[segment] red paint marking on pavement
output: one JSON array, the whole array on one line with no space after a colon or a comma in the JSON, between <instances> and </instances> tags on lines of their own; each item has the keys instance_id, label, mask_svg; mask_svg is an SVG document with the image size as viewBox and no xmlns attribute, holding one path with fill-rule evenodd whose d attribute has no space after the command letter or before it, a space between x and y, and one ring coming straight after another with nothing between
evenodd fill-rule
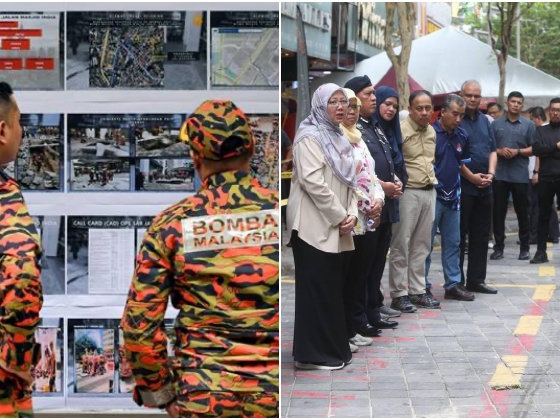
<instances>
[{"instance_id":1,"label":"red paint marking on pavement","mask_svg":"<svg viewBox=\"0 0 560 420\"><path fill-rule=\"evenodd\" d=\"M524 315L535 316L544 316L546 312L545 309L540 306L536 305L533 306L525 311Z\"/></svg>"},{"instance_id":2,"label":"red paint marking on pavement","mask_svg":"<svg viewBox=\"0 0 560 420\"><path fill-rule=\"evenodd\" d=\"M408 341L406 342L416 341L416 338L414 337L397 337L396 340L397 342L401 342Z\"/></svg>"},{"instance_id":3,"label":"red paint marking on pavement","mask_svg":"<svg viewBox=\"0 0 560 420\"><path fill-rule=\"evenodd\" d=\"M383 369L387 367L387 362L382 360L371 360L368 362L370 365L374 365L373 368L376 369Z\"/></svg>"},{"instance_id":4,"label":"red paint marking on pavement","mask_svg":"<svg viewBox=\"0 0 560 420\"><path fill-rule=\"evenodd\" d=\"M306 377L310 378L319 379L329 378L332 376L328 375L320 375L307 373L301 372L299 372L294 376L299 377Z\"/></svg>"},{"instance_id":5,"label":"red paint marking on pavement","mask_svg":"<svg viewBox=\"0 0 560 420\"><path fill-rule=\"evenodd\" d=\"M374 337L373 340L375 342L389 342L394 341L394 338L392 337Z\"/></svg>"},{"instance_id":6,"label":"red paint marking on pavement","mask_svg":"<svg viewBox=\"0 0 560 420\"><path fill-rule=\"evenodd\" d=\"M418 319L429 319L440 318L441 316L441 312L439 309L438 311L434 310L432 311L427 311L424 313L420 315L418 315Z\"/></svg>"},{"instance_id":7,"label":"red paint marking on pavement","mask_svg":"<svg viewBox=\"0 0 560 420\"><path fill-rule=\"evenodd\" d=\"M535 304L545 309L549 306L550 302L551 301L539 300L534 300Z\"/></svg>"},{"instance_id":8,"label":"red paint marking on pavement","mask_svg":"<svg viewBox=\"0 0 560 420\"><path fill-rule=\"evenodd\" d=\"M405 330L403 331L408 332L422 330L423 328L423 326L419 325L411 325Z\"/></svg>"},{"instance_id":9,"label":"red paint marking on pavement","mask_svg":"<svg viewBox=\"0 0 560 420\"><path fill-rule=\"evenodd\" d=\"M353 395L345 395L337 396L333 395L332 398L332 399L341 400L354 400L357 398Z\"/></svg>"},{"instance_id":10,"label":"red paint marking on pavement","mask_svg":"<svg viewBox=\"0 0 560 420\"><path fill-rule=\"evenodd\" d=\"M320 398L318 399L325 398L329 398L329 395L325 393L304 392L294 392L296 391L292 392L292 397L295 396L299 396L313 398Z\"/></svg>"},{"instance_id":11,"label":"red paint marking on pavement","mask_svg":"<svg viewBox=\"0 0 560 420\"><path fill-rule=\"evenodd\" d=\"M398 354L402 353L402 349L381 348L380 348L369 348L368 350L367 348L367 353L380 354Z\"/></svg>"},{"instance_id":12,"label":"red paint marking on pavement","mask_svg":"<svg viewBox=\"0 0 560 420\"><path fill-rule=\"evenodd\" d=\"M532 351L536 338L536 336L532 335L521 335L517 336L518 339L528 351Z\"/></svg>"}]
</instances>

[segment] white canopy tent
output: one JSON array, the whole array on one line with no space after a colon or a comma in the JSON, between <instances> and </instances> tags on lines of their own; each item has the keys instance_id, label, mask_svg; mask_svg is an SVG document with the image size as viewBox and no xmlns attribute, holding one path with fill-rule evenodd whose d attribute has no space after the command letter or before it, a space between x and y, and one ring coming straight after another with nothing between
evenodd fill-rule
<instances>
[{"instance_id":1,"label":"white canopy tent","mask_svg":"<svg viewBox=\"0 0 560 420\"><path fill-rule=\"evenodd\" d=\"M465 80L476 79L481 83L483 98L497 98L499 93L499 70L496 57L490 46L452 27L448 27L413 41L408 73L422 86L434 94L440 94L458 91ZM519 91L525 96L525 108L539 105L546 108L553 97L560 96L560 80L553 77L525 63L510 56L507 61L505 95L514 90ZM392 66L387 54L384 52L358 63L354 72L338 72L315 80L310 87L313 92L320 84L331 82L341 85L356 75L368 75L374 86ZM395 52L400 53L400 46Z\"/></svg>"}]
</instances>

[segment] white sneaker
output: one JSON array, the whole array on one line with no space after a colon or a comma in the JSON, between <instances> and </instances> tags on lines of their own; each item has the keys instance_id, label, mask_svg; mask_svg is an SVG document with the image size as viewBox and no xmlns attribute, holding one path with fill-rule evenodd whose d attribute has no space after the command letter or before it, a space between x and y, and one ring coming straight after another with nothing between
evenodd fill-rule
<instances>
[{"instance_id":1,"label":"white sneaker","mask_svg":"<svg viewBox=\"0 0 560 420\"><path fill-rule=\"evenodd\" d=\"M297 369L308 370L335 370L342 369L345 365L344 361L339 365L335 363L316 364L296 361L295 365Z\"/></svg>"},{"instance_id":2,"label":"white sneaker","mask_svg":"<svg viewBox=\"0 0 560 420\"><path fill-rule=\"evenodd\" d=\"M349 343L351 353L355 353L357 352L359 348L358 346L351 343Z\"/></svg>"},{"instance_id":3,"label":"white sneaker","mask_svg":"<svg viewBox=\"0 0 560 420\"><path fill-rule=\"evenodd\" d=\"M373 339L372 338L364 337L359 334L357 334L349 340L350 344L352 344L356 346L368 346L372 344L373 343Z\"/></svg>"}]
</instances>

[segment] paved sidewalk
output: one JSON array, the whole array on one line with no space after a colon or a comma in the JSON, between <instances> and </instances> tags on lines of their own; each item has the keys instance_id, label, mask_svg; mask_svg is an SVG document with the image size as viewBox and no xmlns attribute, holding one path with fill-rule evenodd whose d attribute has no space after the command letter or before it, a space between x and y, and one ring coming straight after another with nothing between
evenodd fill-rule
<instances>
[{"instance_id":1,"label":"paved sidewalk","mask_svg":"<svg viewBox=\"0 0 560 420\"><path fill-rule=\"evenodd\" d=\"M292 354L295 291L293 261L290 248L282 247L281 346L281 417L288 417L521 417L560 417L560 290L555 290L560 272L560 245L549 246L550 263L537 265L517 260L519 249L515 232L517 225L510 213L508 220L509 235L506 241L505 259L498 261L489 261L487 283L499 288L498 295L477 294L474 303L444 300L443 295L440 251L434 251L431 276L434 294L442 303L442 310L423 310L394 319L400 323L396 330L386 330L370 347L361 347L350 366L335 372L295 370ZM382 282L387 292L387 268ZM531 245L531 257L537 246Z\"/></svg>"}]
</instances>

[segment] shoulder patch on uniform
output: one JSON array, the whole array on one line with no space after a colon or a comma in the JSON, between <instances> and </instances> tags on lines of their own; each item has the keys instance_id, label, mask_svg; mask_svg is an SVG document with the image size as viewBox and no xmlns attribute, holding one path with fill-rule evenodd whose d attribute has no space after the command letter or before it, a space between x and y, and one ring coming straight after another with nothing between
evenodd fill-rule
<instances>
[{"instance_id":1,"label":"shoulder patch on uniform","mask_svg":"<svg viewBox=\"0 0 560 420\"><path fill-rule=\"evenodd\" d=\"M279 243L279 210L264 210L263 211L229 214L223 214L189 218L182 220L183 237L185 253L189 253L230 248L259 246Z\"/></svg>"}]
</instances>

